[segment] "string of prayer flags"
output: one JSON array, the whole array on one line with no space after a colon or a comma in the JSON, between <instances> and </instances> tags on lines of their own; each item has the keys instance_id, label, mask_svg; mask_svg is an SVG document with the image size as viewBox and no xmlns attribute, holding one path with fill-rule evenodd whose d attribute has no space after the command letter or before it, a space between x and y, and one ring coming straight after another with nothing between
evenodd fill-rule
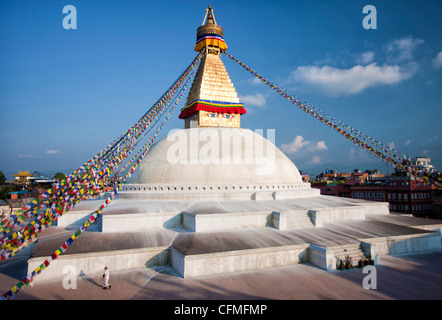
<instances>
[{"instance_id":1,"label":"string of prayer flags","mask_svg":"<svg viewBox=\"0 0 442 320\"><path fill-rule=\"evenodd\" d=\"M301 99L288 93L286 90L276 85L268 79L243 63L228 53L224 51L222 52L250 73L256 77L269 87L286 99L291 102L305 112L311 115L317 120L333 129L350 141L364 150L379 158L388 164L391 164L402 170L407 171L416 177L428 182L432 181L437 187L441 186L441 180L440 173L436 170L429 172L423 167L419 168L413 159L367 135L337 119L329 115L320 109L305 102ZM425 175L428 179L422 179Z\"/></svg>"},{"instance_id":2,"label":"string of prayer flags","mask_svg":"<svg viewBox=\"0 0 442 320\"><path fill-rule=\"evenodd\" d=\"M0 297L3 299L11 299L26 285L27 285L33 281L34 277L41 273L45 269L46 269L53 260L57 259L59 255L66 251L69 246L85 231L89 228L89 227L101 214L105 207L107 207L115 197L118 192L126 182L127 179L136 168L147 153L158 134L161 131L172 114L176 109L179 103L184 95L196 72L195 72L197 68L193 68L193 71L187 79L177 95L174 99L175 101L160 126L158 126L155 132L146 142L142 147L143 152L138 153L131 159L131 163L135 158L137 160L123 179L123 180L118 183L114 186L114 190L111 194L100 206L76 232L72 235L39 266L30 273L16 285ZM195 66L198 66L201 60L202 54L201 52L195 60Z\"/></svg>"},{"instance_id":3,"label":"string of prayer flags","mask_svg":"<svg viewBox=\"0 0 442 320\"><path fill-rule=\"evenodd\" d=\"M22 209L21 216L17 215L15 221L2 230L0 245L0 259L5 260L13 256L35 239L38 234L81 201L111 180L117 169L132 152L137 144L153 127L165 112L184 82L188 80L190 72L194 72L201 59L203 52L200 52L192 62L174 83L149 111L136 123L122 135L75 171L64 180L56 184L34 203ZM22 216L26 219L33 218L31 222L17 231L13 232L14 227L18 228L24 220ZM22 237L21 242L10 243L19 233Z\"/></svg>"}]
</instances>

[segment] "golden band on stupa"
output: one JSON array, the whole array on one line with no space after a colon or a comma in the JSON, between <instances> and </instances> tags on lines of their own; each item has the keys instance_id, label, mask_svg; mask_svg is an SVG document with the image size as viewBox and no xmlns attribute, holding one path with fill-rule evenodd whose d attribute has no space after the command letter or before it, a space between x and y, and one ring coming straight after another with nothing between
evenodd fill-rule
<instances>
[{"instance_id":1,"label":"golden band on stupa","mask_svg":"<svg viewBox=\"0 0 442 320\"><path fill-rule=\"evenodd\" d=\"M179 118L185 120L185 128L198 127L240 127L240 115L246 113L244 106L239 100L237 93L232 83L224 65L220 58L221 50L226 50L227 46L223 37L223 30L221 26L217 25L213 10L209 4L203 23L197 30L197 42L195 47L195 51L200 51L204 49L204 55L202 59L191 88L184 108L182 108Z\"/></svg>"}]
</instances>

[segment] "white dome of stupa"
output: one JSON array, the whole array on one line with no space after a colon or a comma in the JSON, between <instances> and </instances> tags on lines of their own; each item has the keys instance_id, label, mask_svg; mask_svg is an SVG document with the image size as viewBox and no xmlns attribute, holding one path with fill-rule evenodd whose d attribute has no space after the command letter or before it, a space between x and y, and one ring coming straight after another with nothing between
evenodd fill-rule
<instances>
[{"instance_id":1,"label":"white dome of stupa","mask_svg":"<svg viewBox=\"0 0 442 320\"><path fill-rule=\"evenodd\" d=\"M252 130L240 128L214 127L203 128L202 127L174 131L157 143L153 145L136 170L128 180L123 189L123 194L127 192L127 196L160 199L175 197L186 199L202 198L207 199L250 199L263 197L275 199L277 191L280 196L285 195L292 197L295 190L297 195L302 195L316 193L317 189L311 189L309 183L303 182L300 174L293 162L270 141Z\"/></svg>"}]
</instances>

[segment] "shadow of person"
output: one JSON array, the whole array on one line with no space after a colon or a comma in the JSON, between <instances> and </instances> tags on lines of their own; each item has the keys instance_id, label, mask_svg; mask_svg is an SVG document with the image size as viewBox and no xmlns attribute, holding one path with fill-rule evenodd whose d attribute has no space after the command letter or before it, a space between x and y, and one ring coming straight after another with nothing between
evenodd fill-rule
<instances>
[{"instance_id":1,"label":"shadow of person","mask_svg":"<svg viewBox=\"0 0 442 320\"><path fill-rule=\"evenodd\" d=\"M80 270L79 277L88 282L92 284L101 288L102 286L102 285L98 283L92 278L91 278L84 273L83 270Z\"/></svg>"}]
</instances>

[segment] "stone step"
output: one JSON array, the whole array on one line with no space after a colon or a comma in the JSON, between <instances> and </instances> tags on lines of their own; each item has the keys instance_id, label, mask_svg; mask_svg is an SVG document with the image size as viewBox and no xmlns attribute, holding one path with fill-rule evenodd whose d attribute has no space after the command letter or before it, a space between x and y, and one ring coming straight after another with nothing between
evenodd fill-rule
<instances>
[{"instance_id":1,"label":"stone step","mask_svg":"<svg viewBox=\"0 0 442 320\"><path fill-rule=\"evenodd\" d=\"M334 252L334 254L336 257L340 257L344 258L346 256L350 256L350 257L359 259L364 253L362 251L358 250L359 251L348 251Z\"/></svg>"},{"instance_id":2,"label":"stone step","mask_svg":"<svg viewBox=\"0 0 442 320\"><path fill-rule=\"evenodd\" d=\"M292 211L282 211L278 212L274 211L272 214L272 225L276 228L281 230L294 229L299 229L310 228L315 227L311 220L309 215L308 210L294 210Z\"/></svg>"},{"instance_id":3,"label":"stone step","mask_svg":"<svg viewBox=\"0 0 442 320\"><path fill-rule=\"evenodd\" d=\"M204 232L215 231L230 230L248 228L263 228L267 226L268 217L271 213L268 211L257 211L255 212L238 212L216 213L196 213L182 212L182 225L189 230L195 232Z\"/></svg>"},{"instance_id":4,"label":"stone step","mask_svg":"<svg viewBox=\"0 0 442 320\"><path fill-rule=\"evenodd\" d=\"M281 235L275 229L268 228L264 229L253 229L236 231L205 233L192 233L179 235L173 242L170 248L170 262L172 267L184 278L198 277L261 269L279 266L286 266L306 262L309 244L299 240Z\"/></svg>"},{"instance_id":5,"label":"stone step","mask_svg":"<svg viewBox=\"0 0 442 320\"><path fill-rule=\"evenodd\" d=\"M309 228L314 227L314 224L313 224L308 216L304 216L303 218L298 218L300 217L294 218L290 217L290 219L287 219L287 229L294 229Z\"/></svg>"},{"instance_id":6,"label":"stone step","mask_svg":"<svg viewBox=\"0 0 442 320\"><path fill-rule=\"evenodd\" d=\"M361 249L361 245L359 244L354 244L350 245L344 245L333 249L334 255L337 259L341 259L342 260L346 259L346 255L352 258L353 262L358 261L360 260L363 255L365 255L364 251Z\"/></svg>"},{"instance_id":7,"label":"stone step","mask_svg":"<svg viewBox=\"0 0 442 320\"><path fill-rule=\"evenodd\" d=\"M171 266L184 278L188 278L215 275L252 270L256 270L280 266L285 266L297 264L304 261L305 253L309 244L294 245L262 248L218 252L195 255L185 255L171 247Z\"/></svg>"}]
</instances>

